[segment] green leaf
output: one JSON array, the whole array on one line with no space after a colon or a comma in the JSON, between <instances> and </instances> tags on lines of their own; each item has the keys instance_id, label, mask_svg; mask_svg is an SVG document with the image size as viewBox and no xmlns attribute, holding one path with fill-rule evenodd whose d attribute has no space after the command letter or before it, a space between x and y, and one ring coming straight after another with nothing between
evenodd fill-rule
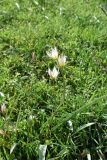
<instances>
[{"instance_id":1,"label":"green leaf","mask_svg":"<svg viewBox=\"0 0 107 160\"><path fill-rule=\"evenodd\" d=\"M78 128L77 129L76 133L92 125L96 123L94 122L90 123L88 123L83 125Z\"/></svg>"}]
</instances>

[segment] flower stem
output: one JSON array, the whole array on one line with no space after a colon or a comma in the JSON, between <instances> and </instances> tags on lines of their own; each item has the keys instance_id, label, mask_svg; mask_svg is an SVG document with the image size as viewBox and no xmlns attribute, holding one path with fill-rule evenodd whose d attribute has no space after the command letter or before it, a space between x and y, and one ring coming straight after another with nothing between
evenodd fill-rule
<instances>
[{"instance_id":1,"label":"flower stem","mask_svg":"<svg viewBox=\"0 0 107 160\"><path fill-rule=\"evenodd\" d=\"M64 107L65 99L65 76L63 71L63 105Z\"/></svg>"}]
</instances>

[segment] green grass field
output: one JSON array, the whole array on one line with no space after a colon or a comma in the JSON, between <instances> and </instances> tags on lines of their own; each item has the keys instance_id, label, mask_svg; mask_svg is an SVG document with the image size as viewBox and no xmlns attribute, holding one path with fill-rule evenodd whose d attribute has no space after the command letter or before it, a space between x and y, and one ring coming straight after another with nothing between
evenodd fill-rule
<instances>
[{"instance_id":1,"label":"green grass field","mask_svg":"<svg viewBox=\"0 0 107 160\"><path fill-rule=\"evenodd\" d=\"M0 160L39 160L60 160L107 160L107 1L101 0L1 0L0 3L0 107ZM48 68L52 69L55 65L58 69L56 60L51 60L46 53L56 46L59 54L67 56L66 65L62 68L59 69L59 75L55 81L51 79L48 74ZM40 145L46 146L45 158L40 156L39 149Z\"/></svg>"}]
</instances>

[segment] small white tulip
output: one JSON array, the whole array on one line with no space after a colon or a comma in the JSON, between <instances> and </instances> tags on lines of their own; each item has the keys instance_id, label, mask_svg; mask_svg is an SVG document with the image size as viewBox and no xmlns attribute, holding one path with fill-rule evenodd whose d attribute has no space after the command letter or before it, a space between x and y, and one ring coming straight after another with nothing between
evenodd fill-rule
<instances>
[{"instance_id":1,"label":"small white tulip","mask_svg":"<svg viewBox=\"0 0 107 160\"><path fill-rule=\"evenodd\" d=\"M66 62L66 56L62 56L64 55L60 56L59 55L58 62L59 67L61 67L65 66Z\"/></svg>"},{"instance_id":2,"label":"small white tulip","mask_svg":"<svg viewBox=\"0 0 107 160\"><path fill-rule=\"evenodd\" d=\"M53 70L48 69L48 73L52 80L53 78L55 80L57 77L59 73L59 72L56 68L55 66L53 69Z\"/></svg>"},{"instance_id":3,"label":"small white tulip","mask_svg":"<svg viewBox=\"0 0 107 160\"><path fill-rule=\"evenodd\" d=\"M3 103L1 106L1 111L3 114L6 110L6 105Z\"/></svg>"},{"instance_id":4,"label":"small white tulip","mask_svg":"<svg viewBox=\"0 0 107 160\"><path fill-rule=\"evenodd\" d=\"M46 54L51 58L55 60L58 59L58 52L56 47L50 51L51 52Z\"/></svg>"}]
</instances>

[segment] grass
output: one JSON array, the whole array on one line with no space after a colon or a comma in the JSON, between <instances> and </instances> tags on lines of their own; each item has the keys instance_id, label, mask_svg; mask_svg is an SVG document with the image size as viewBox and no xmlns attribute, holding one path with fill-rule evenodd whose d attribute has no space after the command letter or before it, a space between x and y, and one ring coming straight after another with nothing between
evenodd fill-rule
<instances>
[{"instance_id":1,"label":"grass","mask_svg":"<svg viewBox=\"0 0 107 160\"><path fill-rule=\"evenodd\" d=\"M29 160L38 159L39 157L38 149L40 144L47 145L46 159L51 160L91 160L106 160L107 156L107 102L107 30L107 2L103 0L99 0L95 1L91 0L50 0L24 0L20 1L8 0L1 0L0 3L0 90L4 95L4 97L0 96L0 103L1 107L0 116L0 160L11 160L15 159L20 160ZM56 46L60 54L63 54L67 56L67 62L63 72L61 71L55 83L51 80L47 72L48 68L53 66L55 62L51 61L48 57L46 52L55 47ZM7 107L3 112L2 108L3 103Z\"/></svg>"}]
</instances>

